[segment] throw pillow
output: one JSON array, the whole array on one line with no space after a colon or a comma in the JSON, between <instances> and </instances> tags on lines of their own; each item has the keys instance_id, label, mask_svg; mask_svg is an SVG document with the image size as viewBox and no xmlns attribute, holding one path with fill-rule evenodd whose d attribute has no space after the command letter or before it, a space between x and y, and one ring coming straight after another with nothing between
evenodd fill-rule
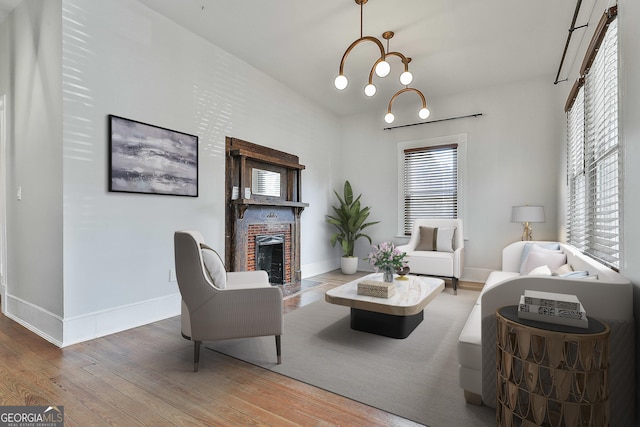
<instances>
[{"instance_id":1,"label":"throw pillow","mask_svg":"<svg viewBox=\"0 0 640 427\"><path fill-rule=\"evenodd\" d=\"M564 264L556 270L553 273L558 276L562 276L570 273L574 271L570 265L571 264Z\"/></svg>"},{"instance_id":2,"label":"throw pillow","mask_svg":"<svg viewBox=\"0 0 640 427\"><path fill-rule=\"evenodd\" d=\"M547 265L542 265L544 266L537 267L532 270L528 273L528 275L549 276L553 275L550 269Z\"/></svg>"},{"instance_id":3,"label":"throw pillow","mask_svg":"<svg viewBox=\"0 0 640 427\"><path fill-rule=\"evenodd\" d=\"M201 244L201 253L205 267L210 279L215 286L220 289L226 289L226 270L221 258L216 251L206 245Z\"/></svg>"},{"instance_id":4,"label":"throw pillow","mask_svg":"<svg viewBox=\"0 0 640 427\"><path fill-rule=\"evenodd\" d=\"M521 261L520 274L527 274L523 271L524 269L526 260L528 256L532 251L536 252L555 253L563 253L558 243L553 243L540 245L535 243L525 243L522 253Z\"/></svg>"},{"instance_id":5,"label":"throw pillow","mask_svg":"<svg viewBox=\"0 0 640 427\"><path fill-rule=\"evenodd\" d=\"M566 262L566 254L562 253L531 251L525 261L521 274L526 275L537 267L544 266L544 265L548 266L550 270L555 270L567 263Z\"/></svg>"},{"instance_id":6,"label":"throw pillow","mask_svg":"<svg viewBox=\"0 0 640 427\"><path fill-rule=\"evenodd\" d=\"M417 251L434 251L437 246L437 228L428 227L424 226L419 226L419 242L415 249Z\"/></svg>"},{"instance_id":7,"label":"throw pillow","mask_svg":"<svg viewBox=\"0 0 640 427\"><path fill-rule=\"evenodd\" d=\"M454 227L452 228L440 227L436 229L436 250L444 252L454 252L454 235L456 228Z\"/></svg>"}]
</instances>

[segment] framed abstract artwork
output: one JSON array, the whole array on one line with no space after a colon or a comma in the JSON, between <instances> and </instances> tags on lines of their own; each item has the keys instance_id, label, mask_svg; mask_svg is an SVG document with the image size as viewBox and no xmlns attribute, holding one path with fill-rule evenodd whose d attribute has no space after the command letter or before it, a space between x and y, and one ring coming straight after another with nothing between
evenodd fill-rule
<instances>
[{"instance_id":1,"label":"framed abstract artwork","mask_svg":"<svg viewBox=\"0 0 640 427\"><path fill-rule=\"evenodd\" d=\"M109 191L118 192L198 197L198 136L172 130L109 114L109 134L110 146L109 169Z\"/></svg>"}]
</instances>

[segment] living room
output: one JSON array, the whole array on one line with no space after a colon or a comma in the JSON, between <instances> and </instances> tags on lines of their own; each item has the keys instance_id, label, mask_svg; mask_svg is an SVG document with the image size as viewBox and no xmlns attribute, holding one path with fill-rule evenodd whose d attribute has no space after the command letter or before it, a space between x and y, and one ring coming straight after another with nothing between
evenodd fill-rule
<instances>
[{"instance_id":1,"label":"living room","mask_svg":"<svg viewBox=\"0 0 640 427\"><path fill-rule=\"evenodd\" d=\"M7 139L6 198L7 281L2 293L2 310L61 348L179 314L180 295L169 273L174 267L172 233L178 229L199 229L212 247L224 248L224 138L230 136L297 155L304 166L302 200L310 205L301 215L301 256L303 277L312 277L338 268L340 252L329 244L330 226L324 221L336 199L333 193L347 178L372 210L371 220L381 221L368 232L375 243L390 240L402 245L407 239L398 236L397 143L466 134L466 163L464 173L465 279L481 281L490 271L500 269L501 248L520 238L521 224L510 222L511 206L529 204L544 205L547 220L534 226L535 239L564 240L566 225L564 210L566 191L564 105L582 58L576 58L565 83L552 84L556 69L540 70L537 77L472 88L428 99L434 120L476 113L483 116L388 130L378 110L341 115L324 108L228 52L156 12L141 2L126 0L104 2L23 0L0 25L0 95L6 94ZM108 114L113 114L200 136L198 198L108 193ZM635 284L640 283L640 266L634 262L640 255L640 228L633 220L640 211L640 171L633 167L640 158L639 145L640 86L639 31L640 5L630 0L618 1L620 49L620 135L624 145L624 222L622 274ZM411 123L414 111L397 103L397 124ZM560 58L567 29L563 26L563 37L549 48ZM343 8L351 15L356 36L358 11L354 3ZM640 291L634 286L635 319L640 319ZM345 95L332 89L333 74L322 83L336 98ZM365 241L358 242L357 254L364 258L369 249ZM608 3L598 2L593 25ZM341 51L330 58L337 72ZM595 28L590 24L585 33L585 44ZM426 79L425 92L438 83ZM344 50L351 39L340 41ZM570 14L561 21L568 27ZM636 403L640 396L636 379ZM290 66L303 66L293 59Z\"/></svg>"}]
</instances>

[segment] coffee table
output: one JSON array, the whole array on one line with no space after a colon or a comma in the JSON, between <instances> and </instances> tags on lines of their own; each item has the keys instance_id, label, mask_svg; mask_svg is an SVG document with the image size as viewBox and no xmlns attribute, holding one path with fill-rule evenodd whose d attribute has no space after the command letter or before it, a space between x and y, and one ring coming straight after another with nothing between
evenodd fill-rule
<instances>
[{"instance_id":1,"label":"coffee table","mask_svg":"<svg viewBox=\"0 0 640 427\"><path fill-rule=\"evenodd\" d=\"M382 281L383 273L373 273L330 290L325 293L325 300L329 303L351 307L351 328L357 330L400 339L406 338L424 319L423 309L430 302L444 289L444 280L435 278L410 275L404 276L409 280L393 280L396 287L395 295L389 298L383 298L361 295L357 294L358 281L367 280L373 280Z\"/></svg>"}]
</instances>

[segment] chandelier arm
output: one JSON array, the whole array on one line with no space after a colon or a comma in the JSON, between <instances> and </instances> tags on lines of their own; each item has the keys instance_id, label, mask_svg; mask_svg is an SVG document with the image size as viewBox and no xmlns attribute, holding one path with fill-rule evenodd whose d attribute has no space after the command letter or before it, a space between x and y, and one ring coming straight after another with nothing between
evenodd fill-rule
<instances>
[{"instance_id":1,"label":"chandelier arm","mask_svg":"<svg viewBox=\"0 0 640 427\"><path fill-rule=\"evenodd\" d=\"M426 108L426 100L422 92L417 89L407 87L396 92L390 100L388 107L388 113L392 113L391 112L392 105L395 99L404 92L413 91L417 93L421 99L422 103L422 108Z\"/></svg>"},{"instance_id":2,"label":"chandelier arm","mask_svg":"<svg viewBox=\"0 0 640 427\"><path fill-rule=\"evenodd\" d=\"M405 70L406 70L410 61L410 59L404 56L402 53L393 51L395 52L387 52L386 54L387 56L392 55L399 57L405 66Z\"/></svg>"},{"instance_id":3,"label":"chandelier arm","mask_svg":"<svg viewBox=\"0 0 640 427\"><path fill-rule=\"evenodd\" d=\"M370 71L368 83L371 84L373 84L373 77L376 66L383 60L382 58L378 58L378 59L373 65L373 66Z\"/></svg>"},{"instance_id":4,"label":"chandelier arm","mask_svg":"<svg viewBox=\"0 0 640 427\"><path fill-rule=\"evenodd\" d=\"M347 49L343 55L340 63L339 72L340 75L343 75L344 65L346 59L349 54L355 47L355 46L364 41L370 41L375 43L380 49L381 55L378 62L385 60L385 51L384 47L380 41L376 38L371 36L364 36L354 41Z\"/></svg>"},{"instance_id":5,"label":"chandelier arm","mask_svg":"<svg viewBox=\"0 0 640 427\"><path fill-rule=\"evenodd\" d=\"M386 56L394 55L400 58L404 65L404 71L407 72L408 70L408 65L410 61L410 58L405 57L402 53L398 52L388 52L385 54L385 58L379 58L373 65L370 72L369 77L368 83L373 85L373 77L376 66L383 60L386 60Z\"/></svg>"}]
</instances>

